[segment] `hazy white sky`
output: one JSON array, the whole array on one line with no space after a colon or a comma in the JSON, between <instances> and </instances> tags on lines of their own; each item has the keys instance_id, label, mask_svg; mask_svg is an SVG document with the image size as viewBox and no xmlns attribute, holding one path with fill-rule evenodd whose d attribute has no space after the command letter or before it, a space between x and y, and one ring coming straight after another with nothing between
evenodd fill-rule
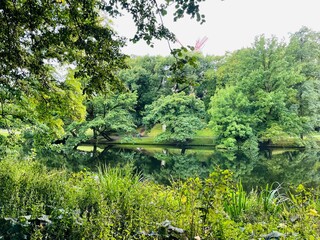
<instances>
[{"instance_id":1,"label":"hazy white sky","mask_svg":"<svg viewBox=\"0 0 320 240\"><path fill-rule=\"evenodd\" d=\"M207 36L208 40L202 49L203 54L218 55L222 55L227 51L231 51L252 45L255 36L262 34L269 36L274 35L282 39L288 37L288 34L298 31L302 26L306 26L316 31L320 31L320 0L226 0L222 1L218 0L206 0L201 6L201 12L206 15L206 23L201 25L187 16L177 22L173 22L170 18L165 18L165 23L168 28L175 33L180 42L184 45L190 45L194 46L197 40ZM143 43L134 44L130 43L123 50L126 54L143 55L168 55L170 51L166 41L156 41L154 49L149 47ZM123 17L115 22L115 28L121 36L132 37L134 33L134 26L128 17ZM180 47L177 44L172 47Z\"/></svg>"}]
</instances>

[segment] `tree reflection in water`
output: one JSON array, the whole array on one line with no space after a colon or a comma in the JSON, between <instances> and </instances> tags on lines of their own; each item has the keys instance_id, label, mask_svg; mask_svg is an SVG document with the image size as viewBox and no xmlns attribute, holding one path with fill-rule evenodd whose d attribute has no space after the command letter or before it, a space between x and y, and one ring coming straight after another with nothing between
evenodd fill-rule
<instances>
[{"instance_id":1,"label":"tree reflection in water","mask_svg":"<svg viewBox=\"0 0 320 240\"><path fill-rule=\"evenodd\" d=\"M241 180L244 186L247 190L276 182L285 187L292 185L304 184L308 186L314 186L320 184L320 151L315 149L301 150L286 149L276 150L265 150L257 152L250 152L238 151L234 152L226 151L216 151L209 149L187 149L182 153L181 149L169 148L165 149L144 147L139 149L134 149L116 148L109 150L110 155L106 158L110 160L104 162L113 165L117 165L131 162L144 177L163 184L170 184L171 182L179 179L184 180L190 177L196 177L205 178L218 166L222 169L228 169L233 171L235 180Z\"/></svg>"},{"instance_id":2,"label":"tree reflection in water","mask_svg":"<svg viewBox=\"0 0 320 240\"><path fill-rule=\"evenodd\" d=\"M86 168L93 170L102 165L115 166L122 166L129 163L135 167L135 171L139 173L145 179L149 179L161 184L170 185L172 181L179 180L184 180L190 177L196 177L205 178L219 166L222 169L228 169L232 171L235 180L241 180L244 187L248 191L254 188L277 182L283 187L294 186L301 183L307 186L315 186L320 184L320 150L313 149L301 150L287 149L275 150L265 150L257 152L229 151L218 151L206 148L181 149L177 148L159 148L143 146L133 147L114 146L103 149L99 154L79 152L73 155L63 156L59 156L53 153L44 153L42 159L49 167L66 166L74 170L79 170Z\"/></svg>"}]
</instances>

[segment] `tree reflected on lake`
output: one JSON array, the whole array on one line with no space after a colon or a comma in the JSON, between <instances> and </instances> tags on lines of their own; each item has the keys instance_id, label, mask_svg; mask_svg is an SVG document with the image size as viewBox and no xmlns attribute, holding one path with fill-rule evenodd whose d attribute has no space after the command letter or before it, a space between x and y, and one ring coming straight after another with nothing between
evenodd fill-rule
<instances>
[{"instance_id":1,"label":"tree reflected on lake","mask_svg":"<svg viewBox=\"0 0 320 240\"><path fill-rule=\"evenodd\" d=\"M224 169L228 169L233 172L234 180L241 180L245 189L249 191L258 187L263 187L267 184L278 183L283 187L294 186L300 184L312 187L320 184L320 150L314 149L299 150L293 149L270 149L258 151L219 151L205 148L199 149L191 149L143 147L126 147L110 146L107 148L102 148L98 155L87 152L79 152L72 155L71 153L67 158L52 152L43 154L42 161L49 167L57 167L58 163L76 171L85 168L95 171L100 166L123 166L127 164L133 165L136 172L140 174L143 179L147 180L151 180L164 185L169 185L174 181L181 180L185 180L191 177L197 177L204 179L217 168ZM64 162L59 161L64 158Z\"/></svg>"},{"instance_id":2,"label":"tree reflected on lake","mask_svg":"<svg viewBox=\"0 0 320 240\"><path fill-rule=\"evenodd\" d=\"M247 190L268 184L277 182L284 187L291 185L297 185L301 183L308 186L314 186L320 183L320 151L315 149L303 150L265 150L257 152L250 152L238 151L234 152L226 151L216 151L208 149L187 149L183 151L180 149L168 148L170 149L143 148L133 149L118 148L109 150L110 154L105 156L108 160L103 163L117 165L131 162L144 177L163 184L169 184L173 181L181 179L184 180L190 177L196 177L205 178L218 167L231 170L233 173L235 180L241 180Z\"/></svg>"}]
</instances>

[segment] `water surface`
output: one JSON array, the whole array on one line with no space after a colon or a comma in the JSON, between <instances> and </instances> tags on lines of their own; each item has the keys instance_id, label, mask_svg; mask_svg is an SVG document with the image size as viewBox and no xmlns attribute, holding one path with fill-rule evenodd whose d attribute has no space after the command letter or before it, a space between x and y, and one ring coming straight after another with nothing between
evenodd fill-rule
<instances>
[{"instance_id":1,"label":"water surface","mask_svg":"<svg viewBox=\"0 0 320 240\"><path fill-rule=\"evenodd\" d=\"M196 177L205 178L213 171L217 168L233 170L235 180L241 180L247 190L268 184L276 183L280 184L285 188L297 185L301 183L307 186L317 186L320 182L320 151L312 149L308 150L286 149L268 149L257 152L247 152L239 151L235 152L225 151L218 151L208 148L202 148L182 149L169 147L131 146L123 146L119 145L107 149L95 159L100 163L111 165L121 165L129 162L133 164L143 177L157 182L163 184L170 184L170 182L179 179L185 180L190 177Z\"/></svg>"}]
</instances>

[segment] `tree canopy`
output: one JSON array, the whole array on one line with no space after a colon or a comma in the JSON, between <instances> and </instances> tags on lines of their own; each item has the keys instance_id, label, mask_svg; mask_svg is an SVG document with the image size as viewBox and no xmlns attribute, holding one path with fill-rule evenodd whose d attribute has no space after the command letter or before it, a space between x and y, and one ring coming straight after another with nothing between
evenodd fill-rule
<instances>
[{"instance_id":1,"label":"tree canopy","mask_svg":"<svg viewBox=\"0 0 320 240\"><path fill-rule=\"evenodd\" d=\"M242 49L226 56L222 60L223 62L216 72L217 78L217 91L211 99L211 106L209 111L211 115L210 122L219 140L226 145L232 146L236 143L243 143L253 137L262 142L270 142L281 136L303 136L316 128L320 111L319 106L319 51L319 36L314 32L303 27L300 31L291 36L289 44L285 44L274 37L268 39L264 35L257 37L251 48Z\"/></svg>"},{"instance_id":2,"label":"tree canopy","mask_svg":"<svg viewBox=\"0 0 320 240\"><path fill-rule=\"evenodd\" d=\"M176 93L169 95L165 97L161 97L150 105L146 106L146 114L143 121L146 125L150 127L157 123L159 123L165 126L164 132L163 132L157 136L157 140L160 142L166 141L178 143L183 143L193 138L195 134L196 130L200 130L204 125L203 120L205 116L205 110L203 102L192 95L187 95L183 93Z\"/></svg>"},{"instance_id":3,"label":"tree canopy","mask_svg":"<svg viewBox=\"0 0 320 240\"><path fill-rule=\"evenodd\" d=\"M75 77L81 80L81 90L87 94L102 91L108 91L124 87L116 73L126 65L124 61L126 56L121 52L121 47L125 44L124 39L115 32L107 21L124 13L131 14L132 19L136 26L136 33L132 39L134 41L144 40L151 45L154 38L174 41L174 35L162 23L161 16L166 15L168 7L173 4L176 9L173 16L176 20L187 14L199 21L204 21L204 17L199 12L199 4L202 0L182 1L170 0L158 5L156 0L138 1L113 0L109 1L99 0L63 0L59 1L39 0L3 0L0 4L0 80L2 105L7 105L16 101L23 107L25 101L32 101L36 108L44 101L54 104L56 92L67 91L64 81L54 76L52 64L68 67L71 66L75 67ZM2 116L12 116L19 117L10 110L2 111ZM51 111L46 111L48 115L52 115Z\"/></svg>"}]
</instances>

